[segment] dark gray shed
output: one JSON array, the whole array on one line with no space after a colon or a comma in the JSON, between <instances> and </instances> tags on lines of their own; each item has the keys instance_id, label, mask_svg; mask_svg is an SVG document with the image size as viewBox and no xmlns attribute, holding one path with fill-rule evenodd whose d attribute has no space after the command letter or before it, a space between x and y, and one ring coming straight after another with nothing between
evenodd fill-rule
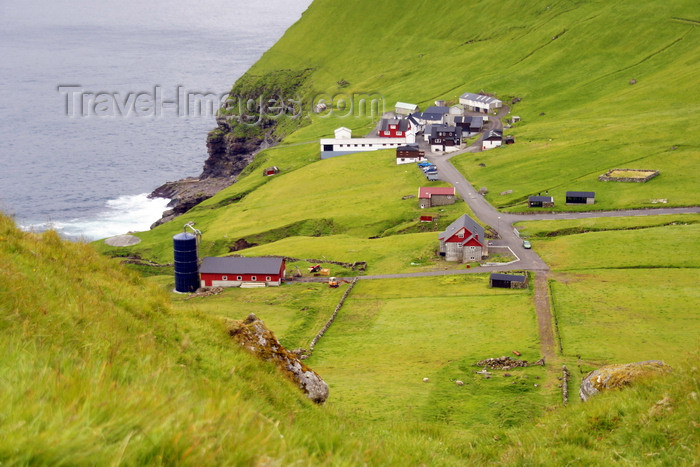
<instances>
[{"instance_id":1,"label":"dark gray shed","mask_svg":"<svg viewBox=\"0 0 700 467\"><path fill-rule=\"evenodd\" d=\"M525 275L504 274L500 273L491 273L490 278L490 287L507 288L527 288L527 276Z\"/></svg>"},{"instance_id":2,"label":"dark gray shed","mask_svg":"<svg viewBox=\"0 0 700 467\"><path fill-rule=\"evenodd\" d=\"M595 200L595 194L596 193L592 192L566 191L566 204L594 204Z\"/></svg>"},{"instance_id":3,"label":"dark gray shed","mask_svg":"<svg viewBox=\"0 0 700 467\"><path fill-rule=\"evenodd\" d=\"M554 207L554 202L553 197L549 196L529 196L528 201L529 207Z\"/></svg>"}]
</instances>

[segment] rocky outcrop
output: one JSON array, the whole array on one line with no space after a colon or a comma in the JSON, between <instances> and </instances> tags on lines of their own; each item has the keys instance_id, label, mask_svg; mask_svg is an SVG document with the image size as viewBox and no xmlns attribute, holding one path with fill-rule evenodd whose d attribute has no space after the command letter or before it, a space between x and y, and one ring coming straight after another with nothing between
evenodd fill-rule
<instances>
[{"instance_id":1,"label":"rocky outcrop","mask_svg":"<svg viewBox=\"0 0 700 467\"><path fill-rule=\"evenodd\" d=\"M260 358L266 361L273 361L284 375L297 385L300 389L306 393L308 398L319 404L324 403L329 394L329 387L321 377L299 360L297 356L283 347L269 329L254 314L250 314L243 322L234 322L229 328L229 334L242 346Z\"/></svg>"},{"instance_id":2,"label":"rocky outcrop","mask_svg":"<svg viewBox=\"0 0 700 467\"><path fill-rule=\"evenodd\" d=\"M196 205L209 198L223 189L235 182L235 177L210 178L206 179L192 177L172 182L168 182L154 190L148 197L153 198L157 197L171 199L168 205L171 209L165 211L160 219L150 226L152 228L169 221L186 212Z\"/></svg>"},{"instance_id":3,"label":"rocky outcrop","mask_svg":"<svg viewBox=\"0 0 700 467\"><path fill-rule=\"evenodd\" d=\"M582 401L586 401L594 395L602 391L624 387L636 381L668 373L672 371L671 367L661 361L655 360L651 360L634 363L607 365L591 372L582 380L579 395Z\"/></svg>"},{"instance_id":4,"label":"rocky outcrop","mask_svg":"<svg viewBox=\"0 0 700 467\"><path fill-rule=\"evenodd\" d=\"M301 94L312 69L297 70L277 70L261 76L245 75L234 85L226 104L218 111L216 128L208 134L206 143L209 156L205 162L200 176L166 183L152 192L149 197L169 198L171 209L163 213L163 217L151 226L152 228L175 218L235 182L237 177L254 159L258 152L276 144L290 131L308 122L304 117Z\"/></svg>"}]
</instances>

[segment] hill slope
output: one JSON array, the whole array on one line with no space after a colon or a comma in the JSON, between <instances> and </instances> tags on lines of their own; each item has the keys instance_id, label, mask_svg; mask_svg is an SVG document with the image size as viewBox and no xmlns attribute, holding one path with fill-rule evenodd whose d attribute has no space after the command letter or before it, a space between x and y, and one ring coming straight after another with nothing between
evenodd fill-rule
<instances>
[{"instance_id":1,"label":"hill slope","mask_svg":"<svg viewBox=\"0 0 700 467\"><path fill-rule=\"evenodd\" d=\"M221 318L199 312L197 306L172 307L164 293L148 285L143 279L97 255L89 246L61 241L55 231L38 235L20 232L10 219L0 215L0 345L3 357L0 361L0 462L4 465L102 465L110 464L273 465L463 465L467 463L618 463L691 465L697 458L699 410L697 368L679 364L672 378L636 385L634 389L602 396L582 407L578 405L549 414L532 427L488 428L478 437L454 437L449 430L397 421L366 421L328 406L314 406L274 370L231 345Z\"/></svg>"},{"instance_id":2,"label":"hill slope","mask_svg":"<svg viewBox=\"0 0 700 467\"><path fill-rule=\"evenodd\" d=\"M205 245L205 254L224 254L233 240L254 237L268 244L293 235L305 238L308 248L268 248L265 252L298 256L315 246L311 236L347 234L356 240L416 232L418 210L399 199L426 183L417 172L393 164L392 151L349 156L334 160L319 161L318 138L330 136L334 128L345 125L359 134L367 133L377 119L360 108L358 98L378 95L385 110L392 110L396 100L415 102L424 108L438 98L454 104L463 92L489 91L505 101L522 120L510 129L517 144L484 152L457 156L452 161L476 187L487 186L489 202L506 210L524 210L527 196L548 191L563 211L564 191L597 191L596 204L582 209L608 209L653 207L652 200L665 199L667 205L697 205L698 163L700 124L695 116L700 108L700 93L693 78L700 73L698 29L700 10L695 2L580 2L576 1L494 2L420 2L401 12L390 2L357 1L350 9L342 1L318 0L304 14L249 72L248 77L289 69L305 71L303 117L309 124L287 136L280 146L260 153L238 182L170 224L139 235L145 241L129 251L168 263L170 238L184 222L195 220L211 242ZM660 176L645 184L598 182L596 177L615 167L661 170ZM330 258L354 248L352 239L338 238L336 251L317 251ZM319 116L309 110L323 96L336 106ZM283 172L271 178L261 176L260 168L276 164ZM288 229L301 224L314 225L320 222L333 228ZM376 263L376 253L351 259ZM454 219L456 212L446 213L445 222ZM357 106L340 110L343 101ZM410 249L397 254L410 256Z\"/></svg>"}]
</instances>

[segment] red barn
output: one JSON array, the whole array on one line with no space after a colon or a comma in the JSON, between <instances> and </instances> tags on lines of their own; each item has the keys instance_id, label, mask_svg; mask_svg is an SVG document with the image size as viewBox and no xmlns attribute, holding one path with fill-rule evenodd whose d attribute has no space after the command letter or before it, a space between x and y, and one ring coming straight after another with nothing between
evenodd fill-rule
<instances>
[{"instance_id":1,"label":"red barn","mask_svg":"<svg viewBox=\"0 0 700 467\"><path fill-rule=\"evenodd\" d=\"M284 259L279 257L205 257L200 268L201 287L252 287L279 286L286 273L286 264Z\"/></svg>"},{"instance_id":2,"label":"red barn","mask_svg":"<svg viewBox=\"0 0 700 467\"><path fill-rule=\"evenodd\" d=\"M471 261L479 261L484 257L488 256L488 248L484 230L478 223L465 214L449 225L445 231L439 234L440 246L440 255L445 257L446 261L456 261L464 263Z\"/></svg>"},{"instance_id":3,"label":"red barn","mask_svg":"<svg viewBox=\"0 0 700 467\"><path fill-rule=\"evenodd\" d=\"M430 208L436 206L455 204L455 187L420 187L418 195L420 208Z\"/></svg>"}]
</instances>

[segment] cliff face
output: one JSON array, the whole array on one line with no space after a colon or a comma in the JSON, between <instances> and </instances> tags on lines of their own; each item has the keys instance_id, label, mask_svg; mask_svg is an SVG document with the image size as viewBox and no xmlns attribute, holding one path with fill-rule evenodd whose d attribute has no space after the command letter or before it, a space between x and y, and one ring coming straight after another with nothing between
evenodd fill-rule
<instances>
[{"instance_id":1,"label":"cliff face","mask_svg":"<svg viewBox=\"0 0 700 467\"><path fill-rule=\"evenodd\" d=\"M216 128L208 134L206 143L209 156L199 177L191 177L172 182L168 182L154 190L148 197L170 198L169 210L164 212L162 218L153 224L151 228L170 221L235 182L237 177L254 158L258 152L276 144L287 134L305 123L301 96L311 69L299 70L281 70L259 76L245 75L232 87L227 104L219 110Z\"/></svg>"}]
</instances>

